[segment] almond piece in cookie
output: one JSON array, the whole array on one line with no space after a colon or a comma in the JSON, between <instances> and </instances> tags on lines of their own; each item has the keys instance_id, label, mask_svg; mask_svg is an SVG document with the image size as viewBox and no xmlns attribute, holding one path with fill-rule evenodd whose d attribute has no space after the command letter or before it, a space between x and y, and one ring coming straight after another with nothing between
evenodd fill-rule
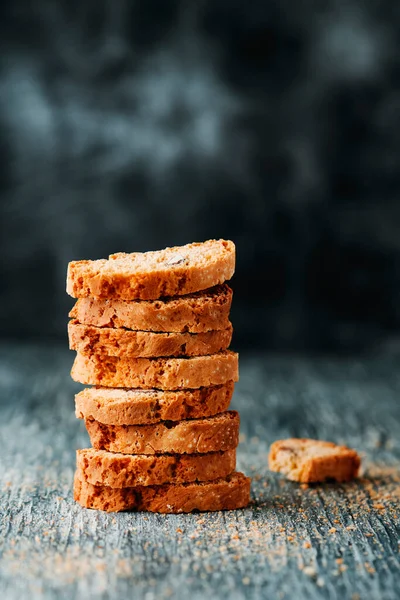
<instances>
[{"instance_id":1,"label":"almond piece in cookie","mask_svg":"<svg viewBox=\"0 0 400 600\"><path fill-rule=\"evenodd\" d=\"M273 471L283 473L290 480L304 483L321 482L328 480L335 480L339 482L349 481L357 476L360 465L360 457L355 451L345 446L340 446L333 443L319 440L290 438L286 440L278 440L271 445L269 456L269 468Z\"/></svg>"}]
</instances>

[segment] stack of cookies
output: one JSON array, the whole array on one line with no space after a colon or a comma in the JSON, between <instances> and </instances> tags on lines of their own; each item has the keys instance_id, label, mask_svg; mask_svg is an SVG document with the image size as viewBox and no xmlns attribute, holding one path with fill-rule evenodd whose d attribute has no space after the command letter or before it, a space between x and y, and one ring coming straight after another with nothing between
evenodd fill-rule
<instances>
[{"instance_id":1,"label":"stack of cookies","mask_svg":"<svg viewBox=\"0 0 400 600\"><path fill-rule=\"evenodd\" d=\"M68 265L67 292L78 299L70 314L69 333L70 348L78 352L71 373L73 380L95 387L85 389L76 396L76 416L84 420L93 448L78 450L73 497L83 506L107 511L138 510L167 513L232 509L246 506L249 500L250 480L241 473L235 472L239 427L239 414L228 410L238 373L238 355L228 349L232 335L232 326L229 320L232 292L225 282L233 276L235 264L235 247L231 241L212 240L154 252L111 255L108 260L76 261Z\"/></svg>"}]
</instances>

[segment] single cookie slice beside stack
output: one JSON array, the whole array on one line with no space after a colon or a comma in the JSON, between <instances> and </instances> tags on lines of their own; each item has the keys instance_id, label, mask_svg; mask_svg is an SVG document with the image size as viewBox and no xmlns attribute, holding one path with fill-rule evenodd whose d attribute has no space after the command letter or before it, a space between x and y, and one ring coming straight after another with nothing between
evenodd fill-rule
<instances>
[{"instance_id":1,"label":"single cookie slice beside stack","mask_svg":"<svg viewBox=\"0 0 400 600\"><path fill-rule=\"evenodd\" d=\"M283 473L289 480L304 483L314 483L332 480L339 482L347 482L357 477L361 462L360 458L356 451L345 446L341 446L331 442L301 438L290 438L285 440L277 440L271 446L268 459L270 469L276 472Z\"/></svg>"},{"instance_id":2,"label":"single cookie slice beside stack","mask_svg":"<svg viewBox=\"0 0 400 600\"><path fill-rule=\"evenodd\" d=\"M228 410L238 375L238 355L229 350L233 330L229 318L233 292L225 282L233 276L235 264L235 247L231 241L212 240L153 252L111 255L108 260L78 261L68 264L67 292L78 300L71 311L68 329L70 348L77 353L71 373L73 380L93 387L85 389L75 397L76 416L84 420L93 447L77 451L77 467L74 484L74 499L85 507L108 511L137 510L167 513L240 509L249 503L250 479L236 472L236 449L239 438L239 413Z\"/></svg>"}]
</instances>

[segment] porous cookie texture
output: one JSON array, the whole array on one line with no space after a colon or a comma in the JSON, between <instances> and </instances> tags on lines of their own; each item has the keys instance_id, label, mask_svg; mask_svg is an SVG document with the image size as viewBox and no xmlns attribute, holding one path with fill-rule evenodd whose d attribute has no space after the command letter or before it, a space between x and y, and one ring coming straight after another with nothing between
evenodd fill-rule
<instances>
[{"instance_id":1,"label":"porous cookie texture","mask_svg":"<svg viewBox=\"0 0 400 600\"><path fill-rule=\"evenodd\" d=\"M75 475L74 486L74 499L84 507L111 512L115 512L127 510L136 511L145 511L163 513L189 513L193 511L209 511L232 510L246 507L250 500L250 480L241 473L235 472L225 478L203 483L190 483L177 485L145 486L118 488L93 485L80 479L78 474Z\"/></svg>"},{"instance_id":2,"label":"porous cookie texture","mask_svg":"<svg viewBox=\"0 0 400 600\"><path fill-rule=\"evenodd\" d=\"M128 455L90 448L77 451L77 471L81 480L97 485L104 485L112 487L127 487L139 485L161 485L165 483L181 483L195 481L207 481L226 476L234 471L236 462L236 450L193 455L162 455L158 456L138 455Z\"/></svg>"},{"instance_id":3,"label":"porous cookie texture","mask_svg":"<svg viewBox=\"0 0 400 600\"><path fill-rule=\"evenodd\" d=\"M178 296L195 292L223 283L232 277L235 269L235 246L232 241L220 240L209 240L202 243L193 243L178 247L167 248L163 250L143 253L119 253L110 255L108 259L74 261L69 263L67 277L67 294L77 298L91 297L100 298L118 298L124 300L140 299L145 300L171 296Z\"/></svg>"},{"instance_id":4,"label":"porous cookie texture","mask_svg":"<svg viewBox=\"0 0 400 600\"><path fill-rule=\"evenodd\" d=\"M137 455L127 455L90 448L77 450L77 472L80 479L96 485L104 485L114 487L126 487L140 485L160 485L166 483L179 483L195 481L207 481L226 476L234 471L236 463L236 454L234 450L204 454L188 455L163 455L159 456Z\"/></svg>"},{"instance_id":5,"label":"porous cookie texture","mask_svg":"<svg viewBox=\"0 0 400 600\"><path fill-rule=\"evenodd\" d=\"M134 331L104 327L99 327L81 324L76 321L71 321L68 326L69 344L71 350L75 350L87 356L94 354L122 357L157 357L180 356L196 356L214 354L228 347L232 338L232 325L224 330L211 331L197 334L189 333L160 333L141 331Z\"/></svg>"},{"instance_id":6,"label":"porous cookie texture","mask_svg":"<svg viewBox=\"0 0 400 600\"><path fill-rule=\"evenodd\" d=\"M139 300L127 301L115 299L91 298L79 298L68 316L83 324L101 327L124 328L137 331L168 332L186 332L197 333L230 328L229 315L231 307L233 293L229 285L223 284L210 289L185 296L155 300Z\"/></svg>"},{"instance_id":7,"label":"porous cookie texture","mask_svg":"<svg viewBox=\"0 0 400 600\"><path fill-rule=\"evenodd\" d=\"M127 454L156 454L171 453L182 454L205 453L233 449L237 447L239 440L239 429L240 423L239 414L235 411L229 411L212 417L174 422L166 421L151 425L106 425L91 419L85 421L86 426L92 446L98 449Z\"/></svg>"},{"instance_id":8,"label":"porous cookie texture","mask_svg":"<svg viewBox=\"0 0 400 600\"><path fill-rule=\"evenodd\" d=\"M319 482L327 480L335 480L339 482L349 481L357 476L360 465L360 457L355 451L345 446L340 446L330 442L316 440L291 438L291 439L275 441L271 446L269 456L269 469L285 474L288 479L304 483Z\"/></svg>"},{"instance_id":9,"label":"porous cookie texture","mask_svg":"<svg viewBox=\"0 0 400 600\"><path fill-rule=\"evenodd\" d=\"M139 389L118 389L98 387L86 388L75 396L75 409L77 418L86 419L93 419L105 424L116 425L150 424L168 420L177 421L211 416L227 410L232 398L234 387L234 382L229 380L226 384L190 390L163 391L154 389L147 390Z\"/></svg>"},{"instance_id":10,"label":"porous cookie texture","mask_svg":"<svg viewBox=\"0 0 400 600\"><path fill-rule=\"evenodd\" d=\"M213 355L187 358L131 358L94 355L88 357L78 352L71 371L71 375L74 380L84 384L108 387L139 388L149 389L154 388L165 390L184 389L190 389L223 384L229 381L238 381L238 354L228 350L224 350Z\"/></svg>"}]
</instances>

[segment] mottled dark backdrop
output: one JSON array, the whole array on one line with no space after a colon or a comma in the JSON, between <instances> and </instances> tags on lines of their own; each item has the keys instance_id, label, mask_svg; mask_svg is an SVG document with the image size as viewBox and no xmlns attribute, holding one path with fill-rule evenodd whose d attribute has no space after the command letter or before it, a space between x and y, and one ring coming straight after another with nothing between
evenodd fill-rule
<instances>
[{"instance_id":1,"label":"mottled dark backdrop","mask_svg":"<svg viewBox=\"0 0 400 600\"><path fill-rule=\"evenodd\" d=\"M12 0L1 4L0 13L0 333L7 337L65 337L66 314L73 301L64 292L66 265L70 259L103 257L112 252L153 249L213 237L230 237L236 242L238 253L234 318L237 346L314 351L363 349L397 335L400 323L399 295L400 287L400 3L396 0L276 0L240 1L230 0L98 0L92 1Z\"/></svg>"}]
</instances>

